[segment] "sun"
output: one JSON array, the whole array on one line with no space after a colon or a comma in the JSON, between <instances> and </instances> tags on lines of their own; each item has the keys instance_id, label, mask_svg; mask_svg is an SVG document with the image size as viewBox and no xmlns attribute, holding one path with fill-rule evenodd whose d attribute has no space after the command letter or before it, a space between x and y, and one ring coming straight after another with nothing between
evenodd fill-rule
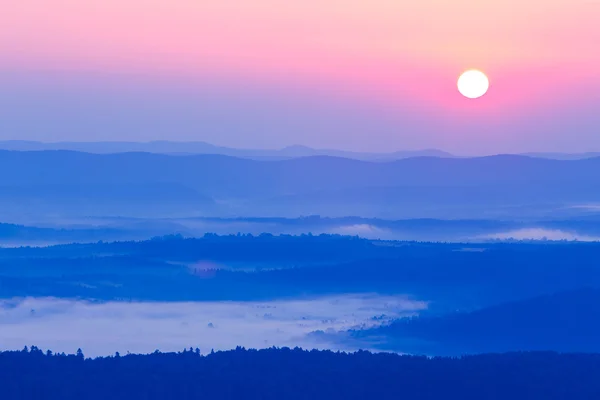
<instances>
[{"instance_id":1,"label":"sun","mask_svg":"<svg viewBox=\"0 0 600 400\"><path fill-rule=\"evenodd\" d=\"M481 71L472 69L473 70L468 70L461 74L458 80L457 84L459 92L464 96L470 99L475 99L480 97L487 93L489 86L489 80L485 74Z\"/></svg>"}]
</instances>

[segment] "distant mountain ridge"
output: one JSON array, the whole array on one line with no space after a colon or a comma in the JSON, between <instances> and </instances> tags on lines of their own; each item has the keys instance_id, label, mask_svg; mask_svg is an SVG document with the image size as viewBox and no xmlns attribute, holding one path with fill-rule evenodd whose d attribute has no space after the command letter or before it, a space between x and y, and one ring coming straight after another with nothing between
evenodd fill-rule
<instances>
[{"instance_id":1,"label":"distant mountain ridge","mask_svg":"<svg viewBox=\"0 0 600 400\"><path fill-rule=\"evenodd\" d=\"M374 152L359 152L331 149L317 149L301 145L288 146L281 149L242 149L219 146L200 141L179 142L173 141L153 141L143 142L121 141L86 142L48 142L17 140L0 141L0 150L28 151L65 150L102 154L133 152L142 152L175 155L189 155L210 154L223 155L260 160L281 160L293 158L316 156L329 156L368 161L391 161L415 157L425 157L458 158L459 156L437 149L412 150L378 153ZM576 160L589 158L600 157L600 152L571 153L549 152L529 152L515 154L529 157L562 160Z\"/></svg>"},{"instance_id":2,"label":"distant mountain ridge","mask_svg":"<svg viewBox=\"0 0 600 400\"><path fill-rule=\"evenodd\" d=\"M426 156L435 157L455 157L451 154L437 149L428 149L413 151L399 151L388 153L357 152L329 149L316 149L305 146L296 145L274 150L268 149L240 149L217 146L202 141L186 142L162 141L138 142L47 142L13 140L11 141L0 141L0 150L28 151L65 150L102 154L133 152L141 152L176 155L213 154L261 160L280 160L292 158L315 156L331 156L369 161L388 161L405 158Z\"/></svg>"},{"instance_id":3,"label":"distant mountain ridge","mask_svg":"<svg viewBox=\"0 0 600 400\"><path fill-rule=\"evenodd\" d=\"M231 192L253 188L269 189L268 193L284 194L307 190L388 187L400 187L461 186L467 188L481 185L494 186L502 185L539 184L565 185L580 183L592 187L600 184L600 158L568 161L541 159L512 155L466 158L415 157L391 162L371 162L328 156L315 156L269 162L212 154L180 156L144 153L93 154L72 151L0 151L0 185L59 184L143 184L152 182L184 184L204 192L219 188Z\"/></svg>"},{"instance_id":4,"label":"distant mountain ridge","mask_svg":"<svg viewBox=\"0 0 600 400\"><path fill-rule=\"evenodd\" d=\"M537 213L544 206L560 207L568 211L571 206L600 204L600 158L566 161L507 155L473 158L416 157L387 162L370 162L330 156L316 156L270 161L261 161L215 154L178 156L139 152L133 153L97 154L69 151L0 151L0 212L9 213L39 211L40 207L62 206L51 199L60 199L59 193L73 193L69 196L86 215L116 215L127 216L141 206L148 212L159 206L171 216L209 216L214 215L257 216L293 216L306 215L343 216L351 215L388 218L466 218L495 209L503 212L509 207L529 207ZM107 206L119 207L122 201L130 206L125 214Z\"/></svg>"},{"instance_id":5,"label":"distant mountain ridge","mask_svg":"<svg viewBox=\"0 0 600 400\"><path fill-rule=\"evenodd\" d=\"M530 153L524 153L521 155L539 158L543 158L561 160L575 160L600 157L600 152L571 153L546 152L534 152Z\"/></svg>"}]
</instances>

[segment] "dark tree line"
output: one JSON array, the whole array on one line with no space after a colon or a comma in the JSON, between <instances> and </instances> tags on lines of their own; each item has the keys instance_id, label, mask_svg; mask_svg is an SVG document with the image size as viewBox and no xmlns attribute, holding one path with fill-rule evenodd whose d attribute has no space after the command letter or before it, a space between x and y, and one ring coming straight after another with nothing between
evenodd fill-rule
<instances>
[{"instance_id":1,"label":"dark tree line","mask_svg":"<svg viewBox=\"0 0 600 400\"><path fill-rule=\"evenodd\" d=\"M148 355L118 355L93 359L85 358L80 350L75 355L53 354L34 347L21 351L0 353L0 391L3 399L125 399L129 400L146 399L329 399L402 399L439 400L443 399L530 400L600 399L600 355L541 353L521 353L491 354L458 358L429 358L382 353L374 354L363 351L351 354L326 351L306 351L299 349L235 350L201 355L199 350L192 349L179 353L155 353Z\"/></svg>"}]
</instances>

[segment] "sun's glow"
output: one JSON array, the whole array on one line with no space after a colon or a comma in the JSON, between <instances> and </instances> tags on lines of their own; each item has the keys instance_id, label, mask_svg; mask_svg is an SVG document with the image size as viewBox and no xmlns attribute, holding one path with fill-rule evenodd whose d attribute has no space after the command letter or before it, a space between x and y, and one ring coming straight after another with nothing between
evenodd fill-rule
<instances>
[{"instance_id":1,"label":"sun's glow","mask_svg":"<svg viewBox=\"0 0 600 400\"><path fill-rule=\"evenodd\" d=\"M457 84L459 92L464 96L470 99L475 99L480 97L487 93L489 86L489 81L486 75L482 72L478 70L468 70L463 73L459 78Z\"/></svg>"}]
</instances>

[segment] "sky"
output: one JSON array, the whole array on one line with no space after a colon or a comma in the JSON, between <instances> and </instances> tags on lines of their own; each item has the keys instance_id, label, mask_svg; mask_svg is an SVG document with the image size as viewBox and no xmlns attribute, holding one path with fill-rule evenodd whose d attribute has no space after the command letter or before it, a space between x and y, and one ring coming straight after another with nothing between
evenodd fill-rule
<instances>
[{"instance_id":1,"label":"sky","mask_svg":"<svg viewBox=\"0 0 600 400\"><path fill-rule=\"evenodd\" d=\"M419 0L69 0L22 0L3 3L0 19L0 140L16 139L50 141L157 140L200 141L240 148L278 148L294 144L359 151L385 151L436 148L460 154L491 154L505 152L550 151L577 152L600 151L600 23L600 0ZM464 99L456 90L456 81L461 71L474 67L486 72L492 85L488 94L477 100Z\"/></svg>"}]
</instances>

